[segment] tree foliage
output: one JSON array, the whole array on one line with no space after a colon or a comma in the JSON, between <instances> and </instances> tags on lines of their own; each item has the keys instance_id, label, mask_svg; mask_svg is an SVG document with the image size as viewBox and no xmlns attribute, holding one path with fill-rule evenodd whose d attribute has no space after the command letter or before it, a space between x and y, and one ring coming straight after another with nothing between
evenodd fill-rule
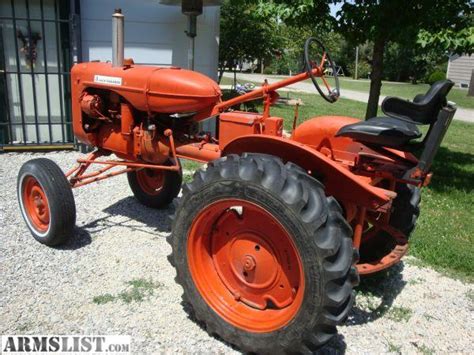
<instances>
[{"instance_id":1,"label":"tree foliage","mask_svg":"<svg viewBox=\"0 0 474 355\"><path fill-rule=\"evenodd\" d=\"M461 31L470 25L470 20L472 9L470 0L417 0L413 1L397 0L362 0L348 1L334 0L333 3L343 3L338 13L337 27L343 33L355 44L369 40L374 41L381 37L388 41L401 43L410 42L422 31L431 34L448 29L455 32Z\"/></svg>"},{"instance_id":2,"label":"tree foliage","mask_svg":"<svg viewBox=\"0 0 474 355\"><path fill-rule=\"evenodd\" d=\"M330 0L273 0L269 1L261 0L257 0L259 13L263 16L275 16L285 23L289 25L298 27L303 26L309 26L315 31L326 30L330 29L334 24L334 18L330 16L330 4L334 1Z\"/></svg>"},{"instance_id":3,"label":"tree foliage","mask_svg":"<svg viewBox=\"0 0 474 355\"><path fill-rule=\"evenodd\" d=\"M389 43L386 47L384 54L384 62L383 79L393 81L410 81L415 84L421 80L426 82L427 78L435 71L446 71L448 58L446 50L431 46L424 48L413 39L413 43L404 45L394 42Z\"/></svg>"},{"instance_id":4,"label":"tree foliage","mask_svg":"<svg viewBox=\"0 0 474 355\"><path fill-rule=\"evenodd\" d=\"M270 57L274 51L280 49L282 43L281 38L277 29L278 25L275 16L264 16L257 10L258 4L256 1L244 0L225 0L222 5L221 11L219 58L220 66L234 67L239 62L245 61L252 62L257 59Z\"/></svg>"},{"instance_id":5,"label":"tree foliage","mask_svg":"<svg viewBox=\"0 0 474 355\"><path fill-rule=\"evenodd\" d=\"M373 42L373 55L370 63L372 68L371 77L371 84L367 109L366 118L372 117L377 114L380 91L382 83L384 62L384 53L388 44L397 43L402 47L412 50L416 47L414 41L422 31L432 34L449 29L455 32L459 33L469 26L472 9L471 8L470 0L418 0L414 1L392 0L357 0L349 2L344 1L338 13L337 29L355 44L369 41ZM415 53L406 53L413 57Z\"/></svg>"},{"instance_id":6,"label":"tree foliage","mask_svg":"<svg viewBox=\"0 0 474 355\"><path fill-rule=\"evenodd\" d=\"M277 58L273 58L271 66L274 73L281 74L297 73L304 70L304 44L307 38L312 37L321 38L323 32L324 42L327 49L331 54L333 60L340 66L345 61L347 48L346 43L340 34L334 32L330 32L326 30L316 30L309 26L295 26L282 23L278 28L284 41L282 53Z\"/></svg>"},{"instance_id":7,"label":"tree foliage","mask_svg":"<svg viewBox=\"0 0 474 355\"><path fill-rule=\"evenodd\" d=\"M296 59L301 44L308 33L314 34L325 42L335 40L336 46L326 45L329 49L337 52L332 55L337 63L348 69L351 65L348 59L356 45L371 46L370 57L362 58L363 63L370 65L371 84L366 117L376 116L382 81L385 75L392 79L405 79L410 78L415 81L430 74L429 71L437 69L437 65L447 58L447 53L472 53L474 32L471 0L282 0L231 0L237 8L244 2L246 7L243 11L251 11L239 15L238 20L229 27L242 29L249 22L253 23L263 21L260 25L272 32L285 33L287 36L284 55L287 61ZM263 39L258 40L259 32L253 27L254 45L247 47L244 52L256 49ZM330 5L337 5L339 9L335 17L330 15ZM271 55L266 45L266 51L258 49L259 52ZM285 66L289 68L289 63L279 62ZM246 14L250 14L248 19L241 18ZM341 37L331 34L335 30ZM384 72L384 64L389 65Z\"/></svg>"},{"instance_id":8,"label":"tree foliage","mask_svg":"<svg viewBox=\"0 0 474 355\"><path fill-rule=\"evenodd\" d=\"M288 1L277 0L273 1L253 0L224 0L221 9L221 28L219 56L220 67L232 67L236 62L243 61L265 60L272 61L276 71L285 73L298 71L303 67L301 62L303 45L305 39L321 30L327 31L331 28L333 19L329 15L329 2L320 0Z\"/></svg>"},{"instance_id":9,"label":"tree foliage","mask_svg":"<svg viewBox=\"0 0 474 355\"><path fill-rule=\"evenodd\" d=\"M431 33L426 31L420 31L418 38L418 42L422 48L431 48L435 47L444 51L455 54L474 54L474 24L470 24L472 26L456 31L448 28L435 33Z\"/></svg>"}]
</instances>

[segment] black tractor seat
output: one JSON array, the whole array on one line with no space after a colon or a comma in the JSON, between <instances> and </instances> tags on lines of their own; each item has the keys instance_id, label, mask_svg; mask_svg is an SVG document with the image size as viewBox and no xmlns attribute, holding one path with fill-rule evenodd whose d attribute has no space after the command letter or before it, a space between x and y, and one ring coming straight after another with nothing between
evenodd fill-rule
<instances>
[{"instance_id":1,"label":"black tractor seat","mask_svg":"<svg viewBox=\"0 0 474 355\"><path fill-rule=\"evenodd\" d=\"M347 125L341 128L338 132L336 136L345 136L361 142L390 147L396 147L403 146L409 143L410 141L421 137L422 135L415 124L390 117L375 117L370 119L353 124Z\"/></svg>"},{"instance_id":2,"label":"black tractor seat","mask_svg":"<svg viewBox=\"0 0 474 355\"><path fill-rule=\"evenodd\" d=\"M382 104L382 110L388 116L371 118L367 120L344 126L337 132L336 136L345 136L364 143L396 148L402 149L409 146L410 142L422 136L416 125L433 125L437 119L440 111L447 103L446 97L454 83L449 80L443 80L437 82L432 85L426 94L417 95L412 102L395 97L389 97L385 98Z\"/></svg>"}]
</instances>

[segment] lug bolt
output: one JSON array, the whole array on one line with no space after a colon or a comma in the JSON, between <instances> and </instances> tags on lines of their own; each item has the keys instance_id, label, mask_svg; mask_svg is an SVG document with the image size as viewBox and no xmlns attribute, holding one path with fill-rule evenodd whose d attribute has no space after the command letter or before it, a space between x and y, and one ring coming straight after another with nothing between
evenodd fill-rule
<instances>
[{"instance_id":1,"label":"lug bolt","mask_svg":"<svg viewBox=\"0 0 474 355\"><path fill-rule=\"evenodd\" d=\"M249 271L251 271L255 269L256 265L255 259L250 255L246 255L243 260L243 266L244 270Z\"/></svg>"}]
</instances>

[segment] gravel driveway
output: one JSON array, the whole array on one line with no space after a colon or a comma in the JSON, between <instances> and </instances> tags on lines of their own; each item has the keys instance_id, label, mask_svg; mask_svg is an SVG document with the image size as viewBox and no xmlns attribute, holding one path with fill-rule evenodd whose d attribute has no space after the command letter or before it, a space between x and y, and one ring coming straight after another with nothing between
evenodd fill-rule
<instances>
[{"instance_id":1,"label":"gravel driveway","mask_svg":"<svg viewBox=\"0 0 474 355\"><path fill-rule=\"evenodd\" d=\"M232 353L236 351L221 341L210 336L197 324L188 317L181 304L181 288L174 283L175 272L166 259L171 250L164 238L169 234L168 211L157 211L141 206L132 196L124 175L74 190L77 207L77 225L74 240L64 247L54 249L41 245L32 238L21 218L16 197L16 175L22 163L33 158L44 156L56 161L63 170L69 169L79 155L73 151L44 154L0 154L0 179L2 186L0 197L0 334L104 334L131 335L133 353L177 352L182 353ZM392 270L390 279L383 281L367 280L358 291L357 302L345 327L340 327L339 336L323 349L321 353L386 353L467 353L472 351L474 329L474 286L444 276L430 269L417 267L415 258L407 258L404 263Z\"/></svg>"}]
</instances>

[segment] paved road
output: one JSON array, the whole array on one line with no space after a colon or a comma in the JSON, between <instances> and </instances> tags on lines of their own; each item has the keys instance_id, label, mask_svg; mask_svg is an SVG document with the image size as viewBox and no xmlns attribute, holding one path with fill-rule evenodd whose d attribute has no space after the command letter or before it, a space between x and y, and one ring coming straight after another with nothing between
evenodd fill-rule
<instances>
[{"instance_id":1,"label":"paved road","mask_svg":"<svg viewBox=\"0 0 474 355\"><path fill-rule=\"evenodd\" d=\"M275 77L259 74L237 73L237 79L243 81L263 82L266 77L269 83L273 83L279 81L283 77ZM366 103L369 97L368 93L344 89L342 86L341 91L341 97ZM474 123L474 110L462 108L458 107L454 119L462 121ZM300 82L287 87L291 90L299 92L305 92L314 93L315 89L312 83ZM224 73L224 76L233 78L233 73ZM379 101L380 105L385 96L380 96Z\"/></svg>"}]
</instances>

